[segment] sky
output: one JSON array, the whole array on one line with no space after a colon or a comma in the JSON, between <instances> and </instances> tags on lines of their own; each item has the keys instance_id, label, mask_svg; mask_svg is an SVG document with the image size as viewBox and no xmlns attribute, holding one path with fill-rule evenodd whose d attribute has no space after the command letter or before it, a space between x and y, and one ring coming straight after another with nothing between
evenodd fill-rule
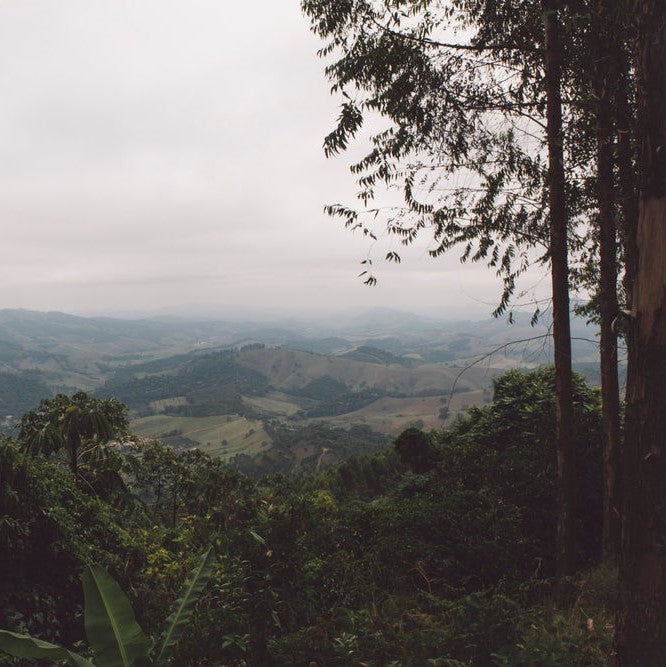
<instances>
[{"instance_id":1,"label":"sky","mask_svg":"<svg viewBox=\"0 0 666 667\"><path fill-rule=\"evenodd\" d=\"M365 237L352 234L322 212L325 204L353 201L356 188L348 167L357 152L326 160L322 149L323 137L333 128L340 100L330 94L316 50L321 46L301 14L298 0L256 0L250 3L201 0L22 0L0 2L0 229L3 235L0 268L0 308L23 308L89 314L233 314L246 312L295 314L364 307L388 307L446 317L489 315L501 290L498 281L486 267L461 265L456 254L434 260L427 255L428 238L415 243L398 266L378 262L379 287L367 288L358 277L364 257L385 255L386 245L372 248Z\"/></svg>"}]
</instances>

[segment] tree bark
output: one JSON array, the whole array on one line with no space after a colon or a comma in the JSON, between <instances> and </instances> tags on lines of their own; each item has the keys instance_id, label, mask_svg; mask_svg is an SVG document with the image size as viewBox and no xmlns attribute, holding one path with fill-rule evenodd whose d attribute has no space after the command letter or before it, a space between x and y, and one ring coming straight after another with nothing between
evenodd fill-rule
<instances>
[{"instance_id":1,"label":"tree bark","mask_svg":"<svg viewBox=\"0 0 666 667\"><path fill-rule=\"evenodd\" d=\"M631 101L633 97L630 92L630 64L625 46L618 40L613 51L614 59L614 68L617 75L614 104L616 139L616 162L618 171L619 207L621 218L620 234L622 243L624 276L622 282L624 297L624 306L628 311L632 311L633 291L637 266L637 248L638 200L634 165L636 154L634 137L635 133L635 108ZM624 475L618 474L615 480L615 503L622 513L624 486L625 482ZM628 351L634 349L634 328L630 326L622 330ZM625 391L633 382L634 364L630 356L627 370ZM618 463L622 462L622 443ZM619 549L621 541L621 535L618 544Z\"/></svg>"},{"instance_id":2,"label":"tree bark","mask_svg":"<svg viewBox=\"0 0 666 667\"><path fill-rule=\"evenodd\" d=\"M600 300L600 361L604 471L603 532L602 550L604 559L615 559L619 553L620 511L616 482L619 463L620 437L620 408L617 363L617 338L612 326L619 310L617 296L617 268L616 223L613 208L614 198L612 98L610 87L614 85L613 56L608 47L615 36L610 24L607 0L600 0L593 11L591 26L592 43L594 56L594 88L597 105L596 113L597 123L596 133L597 147L597 181L600 272L599 292Z\"/></svg>"},{"instance_id":3,"label":"tree bark","mask_svg":"<svg viewBox=\"0 0 666 667\"><path fill-rule=\"evenodd\" d=\"M567 231L568 216L566 202L562 122L561 81L561 54L560 27L557 13L558 3L553 0L542 0L545 41L544 65L546 84L547 108L548 174L550 224L550 247L553 314L553 327L557 417L556 431L558 474L558 491L557 572L559 577L571 574L575 566L576 485L573 437L574 412L573 408L569 308L569 281Z\"/></svg>"},{"instance_id":4,"label":"tree bark","mask_svg":"<svg viewBox=\"0 0 666 667\"><path fill-rule=\"evenodd\" d=\"M636 235L638 220L638 202L634 163L635 156L634 137L634 116L629 92L630 64L624 45L618 43L614 50L615 70L617 74L617 84L615 90L615 102L614 107L617 138L617 162L619 178L620 208L622 215L622 224L621 231L623 246L624 264L623 290L627 309L631 310L634 281L637 267L637 256Z\"/></svg>"},{"instance_id":5,"label":"tree bark","mask_svg":"<svg viewBox=\"0 0 666 667\"><path fill-rule=\"evenodd\" d=\"M637 0L635 6L638 23L637 52L639 168L639 214L637 236L638 260L633 292L634 343L629 362L634 367L629 379L623 463L624 484L620 570L620 604L616 626L616 662L620 666L634 665L644 667L663 665L666 653L666 212L666 4L662 0Z\"/></svg>"}]
</instances>

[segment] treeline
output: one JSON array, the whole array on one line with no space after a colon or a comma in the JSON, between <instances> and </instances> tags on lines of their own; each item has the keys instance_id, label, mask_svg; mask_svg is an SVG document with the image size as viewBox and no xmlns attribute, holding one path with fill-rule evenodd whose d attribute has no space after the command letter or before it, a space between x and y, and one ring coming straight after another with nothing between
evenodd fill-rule
<instances>
[{"instance_id":1,"label":"treeline","mask_svg":"<svg viewBox=\"0 0 666 667\"><path fill-rule=\"evenodd\" d=\"M400 664L525 665L544 664L607 665L610 641L608 628L613 572L587 569L583 578L574 579L553 598L554 548L557 521L553 427L555 415L553 370L546 369L526 374L511 372L496 380L493 404L472 410L445 432L406 431L389 449L349 459L319 475L251 477L195 450L181 453L157 443L119 449L88 436L82 441L105 453L81 458L75 472L59 462L60 450L27 455L25 441L4 441L0 446L0 556L6 576L0 580L0 627L83 650L82 597L79 576L85 564L96 563L107 569L127 594L142 628L155 636L185 577L209 545L215 547L215 566L185 635L175 650L174 665ZM601 471L599 395L578 378L575 383L576 421L588 513L576 530L582 568L594 565L600 558Z\"/></svg>"}]
</instances>

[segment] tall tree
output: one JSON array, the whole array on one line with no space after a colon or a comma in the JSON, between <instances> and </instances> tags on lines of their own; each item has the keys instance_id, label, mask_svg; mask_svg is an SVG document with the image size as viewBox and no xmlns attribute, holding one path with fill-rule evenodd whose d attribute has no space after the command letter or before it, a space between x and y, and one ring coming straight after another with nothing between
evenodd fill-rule
<instances>
[{"instance_id":1,"label":"tall tree","mask_svg":"<svg viewBox=\"0 0 666 667\"><path fill-rule=\"evenodd\" d=\"M636 237L638 258L632 298L633 344L630 350L623 469L622 546L620 564L620 607L617 620L616 639L617 665L662 666L666 652L666 482L666 315L666 148L666 4L661 0L636 0L634 10L638 27L636 47L639 156L639 216Z\"/></svg>"},{"instance_id":2,"label":"tall tree","mask_svg":"<svg viewBox=\"0 0 666 667\"><path fill-rule=\"evenodd\" d=\"M616 156L618 179L619 209L621 213L622 222L620 230L622 257L622 265L624 272L622 283L622 299L626 312L633 311L633 293L638 260L637 236L638 220L638 206L637 181L635 170L637 155L635 136L636 122L635 81L631 74L631 65L624 39L611 44L615 65L614 70L617 75L617 84L615 88L614 113L617 137ZM619 510L615 525L610 524L609 529L618 531L614 544L618 554L621 544L621 516L623 501L623 488L626 484L624 475L619 473L622 468L622 450L615 459L619 469L615 477L614 502L609 503ZM628 350L633 350L635 342L635 327L630 326L622 328ZM626 388L633 386L634 382L632 376L635 371L635 364L631 362L627 365ZM624 17L625 27L628 22L628 0L623 0L619 5L618 10Z\"/></svg>"},{"instance_id":3,"label":"tall tree","mask_svg":"<svg viewBox=\"0 0 666 667\"><path fill-rule=\"evenodd\" d=\"M589 170L581 174L589 217L590 251L581 267L576 268L574 279L593 296L587 305L576 308L592 318L600 325L600 364L604 422L604 531L603 552L606 557L616 557L619 549L619 515L621 487L619 474L620 418L617 346L617 333L630 336L619 316L619 302L626 308L630 306L635 260L636 199L633 185L635 152L632 138L635 112L632 73L625 53L630 34L624 0L569 0L570 14L567 28L581 55L570 52L566 82L570 108L568 133L577 148L569 158L573 163L589 165ZM623 280L624 294L618 295L618 254L623 263L624 275ZM618 227L621 243L617 243Z\"/></svg>"},{"instance_id":4,"label":"tall tree","mask_svg":"<svg viewBox=\"0 0 666 667\"><path fill-rule=\"evenodd\" d=\"M617 488L620 440L620 411L617 348L617 334L612 325L619 311L617 292L617 233L615 215L614 135L613 118L614 89L617 85L617 64L612 46L617 40L615 12L606 0L599 0L592 4L590 34L594 64L592 74L596 122L596 149L598 216L600 338L600 356L604 458L604 502L603 553L606 558L615 558L619 549L619 506Z\"/></svg>"},{"instance_id":5,"label":"tall tree","mask_svg":"<svg viewBox=\"0 0 666 667\"><path fill-rule=\"evenodd\" d=\"M558 485L559 493L558 516L558 544L557 565L559 576L573 573L575 561L576 486L574 440L574 417L572 383L570 318L569 309L569 278L567 232L568 222L562 124L561 80L562 74L562 50L557 0L542 0L545 39L544 66L546 81L546 105L548 152L548 184L550 231L550 250L552 289L554 354L556 382Z\"/></svg>"}]
</instances>

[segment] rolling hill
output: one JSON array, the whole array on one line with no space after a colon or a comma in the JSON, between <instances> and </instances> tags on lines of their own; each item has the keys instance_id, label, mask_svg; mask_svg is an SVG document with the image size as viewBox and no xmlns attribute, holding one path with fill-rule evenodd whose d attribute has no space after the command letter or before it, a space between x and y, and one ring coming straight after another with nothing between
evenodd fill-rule
<instances>
[{"instance_id":1,"label":"rolling hill","mask_svg":"<svg viewBox=\"0 0 666 667\"><path fill-rule=\"evenodd\" d=\"M551 353L545 327L533 329L524 317L511 328L496 320L450 323L384 310L312 323L289 320L267 323L229 320L188 320L180 318L154 318L126 320L0 309L0 422L5 430L11 427L17 416L34 407L41 397L82 389L103 397L113 395L125 402L132 411L134 430L143 437L159 437L178 447L198 446L225 458L253 456L282 467L319 459L316 450L295 460L285 451L285 436L301 443L325 422L332 431L316 430L318 443L326 436L343 449L345 440L337 432L356 428L367 429L369 442L380 442L410 425L439 428L459 410L489 399L491 379L507 367L533 367L549 362ZM576 349L579 366L594 371L597 347L582 340L594 336L579 322Z\"/></svg>"}]
</instances>

